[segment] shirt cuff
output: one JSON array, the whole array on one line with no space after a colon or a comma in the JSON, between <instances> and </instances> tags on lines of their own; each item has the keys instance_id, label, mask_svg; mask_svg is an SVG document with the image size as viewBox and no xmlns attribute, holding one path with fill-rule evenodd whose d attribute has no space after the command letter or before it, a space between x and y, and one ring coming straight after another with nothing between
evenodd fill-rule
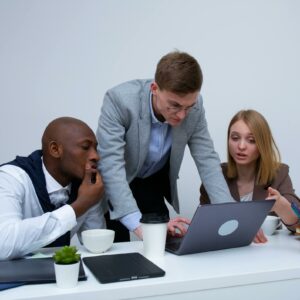
<instances>
[{"instance_id":1,"label":"shirt cuff","mask_svg":"<svg viewBox=\"0 0 300 300\"><path fill-rule=\"evenodd\" d=\"M77 224L76 220L76 216L74 211L72 207L71 206L66 204L67 205L64 205L58 209L57 209L52 212L52 216L60 222L61 227L67 231L71 230Z\"/></svg>"},{"instance_id":2,"label":"shirt cuff","mask_svg":"<svg viewBox=\"0 0 300 300\"><path fill-rule=\"evenodd\" d=\"M130 231L134 231L138 227L140 226L140 220L142 216L141 212L139 211L138 211L128 214L118 220Z\"/></svg>"}]
</instances>

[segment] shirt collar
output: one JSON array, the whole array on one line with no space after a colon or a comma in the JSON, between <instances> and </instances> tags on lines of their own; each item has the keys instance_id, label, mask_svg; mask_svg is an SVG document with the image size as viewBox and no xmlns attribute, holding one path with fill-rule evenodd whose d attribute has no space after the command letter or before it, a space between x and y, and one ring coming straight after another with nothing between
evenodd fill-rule
<instances>
[{"instance_id":1,"label":"shirt collar","mask_svg":"<svg viewBox=\"0 0 300 300\"><path fill-rule=\"evenodd\" d=\"M65 189L69 191L70 193L71 185L72 184L70 184L65 187L64 187L54 179L51 175L47 170L44 164L43 159L42 160L42 166L45 177L46 184L46 188L49 194L55 192L59 190Z\"/></svg>"}]
</instances>

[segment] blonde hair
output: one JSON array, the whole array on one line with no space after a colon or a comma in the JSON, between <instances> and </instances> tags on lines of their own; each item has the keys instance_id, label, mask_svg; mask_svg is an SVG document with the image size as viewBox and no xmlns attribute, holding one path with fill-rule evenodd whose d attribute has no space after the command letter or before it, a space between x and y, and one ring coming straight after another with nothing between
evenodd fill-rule
<instances>
[{"instance_id":1,"label":"blonde hair","mask_svg":"<svg viewBox=\"0 0 300 300\"><path fill-rule=\"evenodd\" d=\"M233 178L237 177L237 171L236 164L229 151L229 142L230 132L232 125L241 120L248 126L255 139L256 145L258 149L260 155L257 160L256 169L256 184L262 185L266 185L271 183L275 177L276 172L279 167L281 159L279 150L276 144L272 135L271 130L265 118L258 112L254 110L241 110L235 115L234 115L229 124L227 134L227 152L228 166L227 175L229 178Z\"/></svg>"}]
</instances>

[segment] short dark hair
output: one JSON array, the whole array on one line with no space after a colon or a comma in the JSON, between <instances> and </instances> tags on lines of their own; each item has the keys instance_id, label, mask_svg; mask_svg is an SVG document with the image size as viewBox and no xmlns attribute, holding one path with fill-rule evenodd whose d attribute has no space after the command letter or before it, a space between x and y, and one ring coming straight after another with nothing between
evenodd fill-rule
<instances>
[{"instance_id":1,"label":"short dark hair","mask_svg":"<svg viewBox=\"0 0 300 300\"><path fill-rule=\"evenodd\" d=\"M200 91L203 81L203 77L201 69L199 64L196 59L187 53L183 52L175 51L167 54L161 58L157 65L155 76L155 81L161 90L166 90L180 95L184 95L198 91Z\"/></svg>"}]
</instances>

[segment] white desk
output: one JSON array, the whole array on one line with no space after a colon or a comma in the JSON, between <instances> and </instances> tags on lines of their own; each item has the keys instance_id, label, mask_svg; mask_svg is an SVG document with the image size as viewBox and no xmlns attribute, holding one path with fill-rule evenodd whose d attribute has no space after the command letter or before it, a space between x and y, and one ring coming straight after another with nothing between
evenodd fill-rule
<instances>
[{"instance_id":1,"label":"white desk","mask_svg":"<svg viewBox=\"0 0 300 300\"><path fill-rule=\"evenodd\" d=\"M163 259L154 262L166 271L166 276L157 278L130 281L118 283L102 284L98 282L85 266L85 270L88 277L87 281L80 282L76 288L66 290L57 288L56 284L28 285L0 292L0 299L55 299L74 300L141 299L199 299L212 300L241 299L245 300L262 299L282 300L287 299L300 299L299 289L300 285L300 237L292 236L285 229L270 238L268 244L252 245L246 247L216 251L184 256L176 256L167 252ZM126 252L142 252L142 242L116 243L106 254L112 254ZM83 251L83 255L87 254Z\"/></svg>"}]
</instances>

